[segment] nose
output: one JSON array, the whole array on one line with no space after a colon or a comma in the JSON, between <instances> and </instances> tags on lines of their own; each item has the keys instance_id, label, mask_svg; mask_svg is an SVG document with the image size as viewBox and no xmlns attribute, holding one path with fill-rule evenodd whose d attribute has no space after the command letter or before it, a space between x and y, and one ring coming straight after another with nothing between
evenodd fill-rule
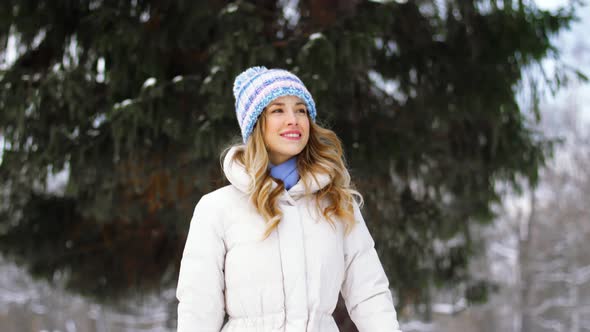
<instances>
[{"instance_id":1,"label":"nose","mask_svg":"<svg viewBox=\"0 0 590 332\"><path fill-rule=\"evenodd\" d=\"M292 111L287 112L287 124L290 125L297 125L298 123L298 118L295 110L290 110Z\"/></svg>"}]
</instances>

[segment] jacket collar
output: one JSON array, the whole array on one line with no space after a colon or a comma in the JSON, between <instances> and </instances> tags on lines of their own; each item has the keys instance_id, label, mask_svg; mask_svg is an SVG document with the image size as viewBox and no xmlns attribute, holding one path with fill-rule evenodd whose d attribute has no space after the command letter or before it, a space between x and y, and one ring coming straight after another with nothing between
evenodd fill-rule
<instances>
[{"instance_id":1,"label":"jacket collar","mask_svg":"<svg viewBox=\"0 0 590 332\"><path fill-rule=\"evenodd\" d=\"M239 146L234 146L229 150L224 159L223 166L223 170L225 175L232 185L244 193L248 193L248 189L251 179L247 173L244 165L233 159L236 152L243 148ZM311 194L320 190L326 186L332 181L329 174L319 173L314 176L316 177L317 181L311 177L301 178L294 186L283 194L286 195L293 199L297 199L305 195L305 191L304 180L307 184ZM276 187L277 183L273 181L272 186Z\"/></svg>"}]
</instances>

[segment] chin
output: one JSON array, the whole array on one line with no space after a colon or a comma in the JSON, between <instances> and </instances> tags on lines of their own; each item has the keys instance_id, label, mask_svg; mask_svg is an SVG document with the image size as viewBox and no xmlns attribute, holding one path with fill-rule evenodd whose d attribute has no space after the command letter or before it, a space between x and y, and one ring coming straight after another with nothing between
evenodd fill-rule
<instances>
[{"instance_id":1,"label":"chin","mask_svg":"<svg viewBox=\"0 0 590 332\"><path fill-rule=\"evenodd\" d=\"M289 159L299 154L301 152L299 151L300 152L292 151L286 151L282 153L284 156L288 156L288 160Z\"/></svg>"},{"instance_id":2,"label":"chin","mask_svg":"<svg viewBox=\"0 0 590 332\"><path fill-rule=\"evenodd\" d=\"M289 150L284 150L279 152L280 154L284 156L288 156L288 160L289 159L299 154L303 149L287 149Z\"/></svg>"}]
</instances>

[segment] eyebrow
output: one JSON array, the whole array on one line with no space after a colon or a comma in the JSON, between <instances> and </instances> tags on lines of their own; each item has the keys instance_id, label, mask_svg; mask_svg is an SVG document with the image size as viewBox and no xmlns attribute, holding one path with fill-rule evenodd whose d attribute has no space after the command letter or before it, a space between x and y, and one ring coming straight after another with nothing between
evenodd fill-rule
<instances>
[{"instance_id":1,"label":"eyebrow","mask_svg":"<svg viewBox=\"0 0 590 332\"><path fill-rule=\"evenodd\" d=\"M274 102L270 104L269 103L268 107L275 106L282 106L286 105L284 103ZM297 102L296 105L305 105L303 106L307 105L303 102Z\"/></svg>"}]
</instances>

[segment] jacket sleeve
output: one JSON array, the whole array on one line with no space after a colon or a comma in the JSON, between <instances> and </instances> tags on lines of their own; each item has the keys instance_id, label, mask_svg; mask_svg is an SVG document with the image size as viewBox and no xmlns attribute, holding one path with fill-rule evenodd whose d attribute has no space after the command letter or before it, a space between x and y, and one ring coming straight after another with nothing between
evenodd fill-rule
<instances>
[{"instance_id":1,"label":"jacket sleeve","mask_svg":"<svg viewBox=\"0 0 590 332\"><path fill-rule=\"evenodd\" d=\"M368 230L359 208L355 202L354 211L356 223L351 233L345 236L344 243L345 275L341 290L349 315L360 332L401 332L393 302L388 280L374 247L374 242Z\"/></svg>"},{"instance_id":2,"label":"jacket sleeve","mask_svg":"<svg viewBox=\"0 0 590 332\"><path fill-rule=\"evenodd\" d=\"M210 198L204 195L196 206L191 220L188 234L182 258L176 294L178 301L178 332L220 332L225 314L224 290L225 286L224 275L224 266L226 249L223 239L223 224L215 210L210 202Z\"/></svg>"}]
</instances>

